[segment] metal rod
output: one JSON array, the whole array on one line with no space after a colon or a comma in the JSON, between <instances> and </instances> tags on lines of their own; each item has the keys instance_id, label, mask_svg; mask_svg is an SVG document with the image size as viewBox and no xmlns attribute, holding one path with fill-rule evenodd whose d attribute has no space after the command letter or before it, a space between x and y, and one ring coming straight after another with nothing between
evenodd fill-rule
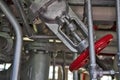
<instances>
[{"instance_id":1,"label":"metal rod","mask_svg":"<svg viewBox=\"0 0 120 80\"><path fill-rule=\"evenodd\" d=\"M34 35L29 38L36 39L36 38L39 39L55 39L59 38L55 36L51 36L41 35Z\"/></svg>"},{"instance_id":2,"label":"metal rod","mask_svg":"<svg viewBox=\"0 0 120 80\"><path fill-rule=\"evenodd\" d=\"M118 60L118 68L119 72L118 79L120 80L120 0L116 0L116 12L117 24L117 37L118 45L117 46L118 50L117 54Z\"/></svg>"},{"instance_id":3,"label":"metal rod","mask_svg":"<svg viewBox=\"0 0 120 80\"><path fill-rule=\"evenodd\" d=\"M74 71L73 74L73 80L78 80L78 71ZM74 53L73 56L74 61L77 57L77 53Z\"/></svg>"},{"instance_id":4,"label":"metal rod","mask_svg":"<svg viewBox=\"0 0 120 80\"><path fill-rule=\"evenodd\" d=\"M32 30L31 30L28 22L27 19L26 15L20 3L20 0L13 0L13 2L17 8L19 13L21 14L19 14L21 18L22 17L23 22L25 26L27 33L29 37L33 35L32 32Z\"/></svg>"},{"instance_id":5,"label":"metal rod","mask_svg":"<svg viewBox=\"0 0 120 80\"><path fill-rule=\"evenodd\" d=\"M18 22L17 21L9 9L9 8L5 3L3 0L0 0L0 7L1 9L7 17L13 26L13 27L15 31L16 37L16 41L14 53L15 53L14 56L14 60L13 67L12 76L11 80L18 80L20 65L20 60L21 56L22 42L22 33L20 32L22 32Z\"/></svg>"},{"instance_id":6,"label":"metal rod","mask_svg":"<svg viewBox=\"0 0 120 80\"><path fill-rule=\"evenodd\" d=\"M96 61L94 47L94 41L93 37L94 39L93 34L93 22L92 13L92 9L91 0L86 0L88 13L87 15L88 23L88 31L89 35L88 33L89 37L88 35L89 39L89 44L90 58L90 80L97 80L96 77L97 79L96 72L97 72L96 69Z\"/></svg>"},{"instance_id":7,"label":"metal rod","mask_svg":"<svg viewBox=\"0 0 120 80\"><path fill-rule=\"evenodd\" d=\"M53 53L53 77L52 75L53 80L55 80L55 69L56 65L54 64L56 64L55 59L56 55L55 57L56 53Z\"/></svg>"},{"instance_id":8,"label":"metal rod","mask_svg":"<svg viewBox=\"0 0 120 80\"><path fill-rule=\"evenodd\" d=\"M63 74L63 79L61 80L65 80L66 76L65 78L65 72L66 60L66 53L63 51L62 50L63 56L63 61L62 68L63 72L62 76Z\"/></svg>"}]
</instances>

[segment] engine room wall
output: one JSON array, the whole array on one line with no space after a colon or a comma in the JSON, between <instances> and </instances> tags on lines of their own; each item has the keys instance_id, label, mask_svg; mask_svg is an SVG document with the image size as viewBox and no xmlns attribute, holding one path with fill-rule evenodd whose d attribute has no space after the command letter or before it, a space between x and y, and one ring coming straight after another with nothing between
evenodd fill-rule
<instances>
[{"instance_id":1,"label":"engine room wall","mask_svg":"<svg viewBox=\"0 0 120 80\"><path fill-rule=\"evenodd\" d=\"M93 12L93 20L96 21L115 21L116 17L115 17L116 15L115 11L115 7L94 7L92 8ZM76 14L80 17L82 18L83 16L84 9L83 11L84 7L82 6L71 6L71 7Z\"/></svg>"}]
</instances>

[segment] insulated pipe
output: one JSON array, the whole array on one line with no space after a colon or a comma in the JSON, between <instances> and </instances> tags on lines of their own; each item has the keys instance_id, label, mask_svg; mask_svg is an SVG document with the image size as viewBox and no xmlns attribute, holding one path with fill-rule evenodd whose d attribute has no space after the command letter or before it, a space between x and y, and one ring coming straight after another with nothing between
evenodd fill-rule
<instances>
[{"instance_id":1,"label":"insulated pipe","mask_svg":"<svg viewBox=\"0 0 120 80\"><path fill-rule=\"evenodd\" d=\"M89 39L89 45L90 59L90 80L97 80L97 76L96 73L97 75L96 66L96 60L95 53L94 48L95 50L94 46L94 42L93 31L93 23L92 10L91 0L86 0L87 8L88 13L87 16L88 25L88 29L89 37L88 35Z\"/></svg>"},{"instance_id":2,"label":"insulated pipe","mask_svg":"<svg viewBox=\"0 0 120 80\"><path fill-rule=\"evenodd\" d=\"M29 24L27 20L27 18L23 9L20 3L20 0L13 0L14 3L17 8L19 13L20 13L20 17L21 16L26 29L28 36L28 37L32 36L32 30L30 28Z\"/></svg>"},{"instance_id":3,"label":"insulated pipe","mask_svg":"<svg viewBox=\"0 0 120 80\"><path fill-rule=\"evenodd\" d=\"M118 69L119 71L118 80L120 80L120 0L116 0L116 11L117 15L116 13L117 21L117 39L118 43L117 47L118 49L117 48L118 52L117 50L118 63Z\"/></svg>"},{"instance_id":4,"label":"insulated pipe","mask_svg":"<svg viewBox=\"0 0 120 80\"><path fill-rule=\"evenodd\" d=\"M0 0L0 7L1 9L9 20L13 26L14 30L15 30L16 38L16 43L14 53L15 53L14 57L14 61L13 66L12 76L11 80L18 80L19 73L20 63L21 54L22 44L22 33L20 32L22 32L19 24L11 12L8 7L3 0Z\"/></svg>"}]
</instances>

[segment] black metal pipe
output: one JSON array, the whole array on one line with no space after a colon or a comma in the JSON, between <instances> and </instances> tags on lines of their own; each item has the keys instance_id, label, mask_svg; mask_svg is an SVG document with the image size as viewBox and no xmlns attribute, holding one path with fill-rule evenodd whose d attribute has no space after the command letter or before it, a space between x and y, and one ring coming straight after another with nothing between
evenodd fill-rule
<instances>
[{"instance_id":1,"label":"black metal pipe","mask_svg":"<svg viewBox=\"0 0 120 80\"><path fill-rule=\"evenodd\" d=\"M16 41L14 53L16 53L14 55L14 59L13 68L11 80L18 80L20 65L20 60L21 56L22 42L22 33L20 32L22 32L19 24L15 18L14 16L9 9L9 8L5 3L3 0L0 0L0 7L1 9L9 20L13 26L13 27L15 31L16 37Z\"/></svg>"},{"instance_id":2,"label":"black metal pipe","mask_svg":"<svg viewBox=\"0 0 120 80\"><path fill-rule=\"evenodd\" d=\"M28 35L28 37L32 36L33 34L31 29L30 28L29 24L27 20L27 18L22 6L21 7L21 3L20 0L13 0L13 2L17 8L17 9L20 14L19 14L21 18L22 16L23 24L25 25L26 31Z\"/></svg>"}]
</instances>

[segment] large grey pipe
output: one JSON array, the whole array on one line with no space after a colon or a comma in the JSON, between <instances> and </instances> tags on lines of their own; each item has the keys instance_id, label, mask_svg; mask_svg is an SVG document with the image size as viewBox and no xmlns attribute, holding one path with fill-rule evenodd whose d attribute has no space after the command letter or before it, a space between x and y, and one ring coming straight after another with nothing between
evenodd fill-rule
<instances>
[{"instance_id":1,"label":"large grey pipe","mask_svg":"<svg viewBox=\"0 0 120 80\"><path fill-rule=\"evenodd\" d=\"M17 21L11 12L8 7L3 0L0 0L0 7L1 9L7 17L13 26L13 27L15 31L16 37L16 41L14 53L16 53L14 55L14 59L13 68L11 80L18 80L19 73L20 63L21 54L22 44L22 33L20 32L22 32L18 22Z\"/></svg>"},{"instance_id":2,"label":"large grey pipe","mask_svg":"<svg viewBox=\"0 0 120 80\"><path fill-rule=\"evenodd\" d=\"M116 11L117 23L117 37L118 47L117 45L118 50L117 54L118 60L118 72L119 70L118 80L120 80L120 0L116 0Z\"/></svg>"},{"instance_id":3,"label":"large grey pipe","mask_svg":"<svg viewBox=\"0 0 120 80\"><path fill-rule=\"evenodd\" d=\"M87 16L88 22L88 29L89 37L88 35L89 39L89 45L90 59L90 80L97 80L97 76L96 73L97 75L96 71L97 73L96 68L96 60L94 48L94 43L93 30L93 19L92 12L92 8L91 1L93 0L86 0L87 8L88 12Z\"/></svg>"}]
</instances>

